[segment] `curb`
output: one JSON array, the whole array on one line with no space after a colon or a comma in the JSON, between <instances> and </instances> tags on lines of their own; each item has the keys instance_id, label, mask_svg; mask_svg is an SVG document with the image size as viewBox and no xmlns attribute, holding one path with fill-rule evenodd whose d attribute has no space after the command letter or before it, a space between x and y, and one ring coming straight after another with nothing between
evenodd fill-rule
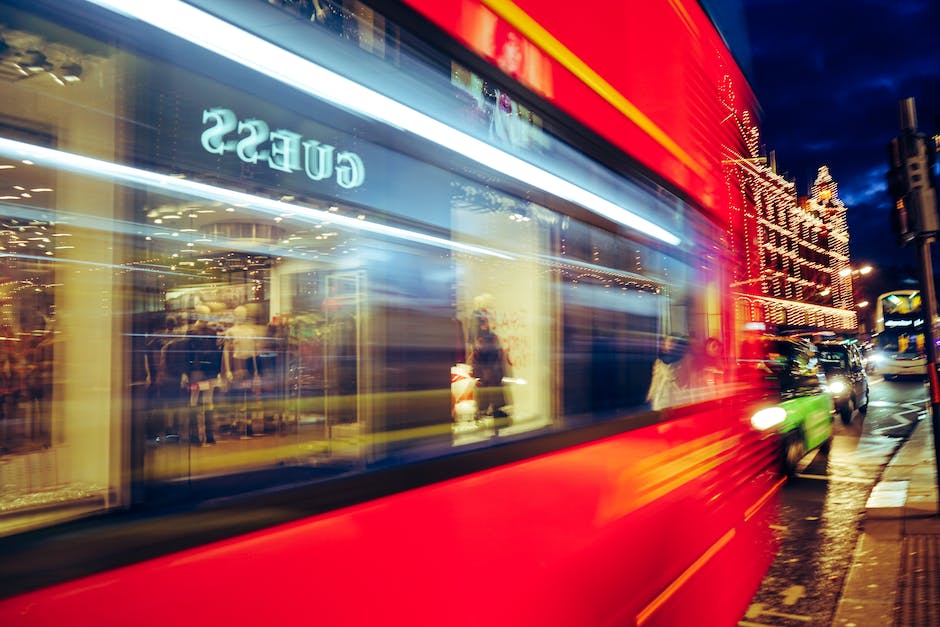
<instances>
[{"instance_id":1,"label":"curb","mask_svg":"<svg viewBox=\"0 0 940 627\"><path fill-rule=\"evenodd\" d=\"M931 420L925 418L918 421L910 435L899 447L885 469L881 480L872 490L863 513L859 537L832 624L844 627L882 627L895 624L898 614L907 615L906 610L924 602L922 597L910 597L911 582L922 580L920 569L916 573L911 571L914 553L905 556L908 536L940 535L940 518L937 514L938 496L936 477L936 457L933 449Z\"/></svg>"}]
</instances>

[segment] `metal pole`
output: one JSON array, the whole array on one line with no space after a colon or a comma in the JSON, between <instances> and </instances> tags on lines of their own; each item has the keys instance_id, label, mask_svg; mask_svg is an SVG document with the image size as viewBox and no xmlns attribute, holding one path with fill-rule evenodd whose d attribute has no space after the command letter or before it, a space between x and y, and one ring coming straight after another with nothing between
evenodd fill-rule
<instances>
[{"instance_id":1,"label":"metal pole","mask_svg":"<svg viewBox=\"0 0 940 627\"><path fill-rule=\"evenodd\" d=\"M927 371L930 389L931 413L931 420L935 458L937 487L940 492L940 381L937 370L938 352L934 322L937 315L936 292L934 282L930 246L933 241L934 237L917 237L917 244L918 256L921 268L921 290L925 316L925 338L927 362ZM940 514L940 504L938 504L938 514Z\"/></svg>"},{"instance_id":2,"label":"metal pole","mask_svg":"<svg viewBox=\"0 0 940 627\"><path fill-rule=\"evenodd\" d=\"M934 324L937 317L937 305L930 247L940 230L940 217L937 212L935 189L930 172L933 162L926 136L917 132L917 119L914 98L907 98L899 102L899 124L902 133L889 144L889 156L888 191L895 200L897 213L893 214L897 232L903 244L915 239L921 275L921 297L924 315L924 333L926 348L927 374L930 387L931 419L935 455L937 488L940 492L940 380L937 369L938 364L937 329Z\"/></svg>"}]
</instances>

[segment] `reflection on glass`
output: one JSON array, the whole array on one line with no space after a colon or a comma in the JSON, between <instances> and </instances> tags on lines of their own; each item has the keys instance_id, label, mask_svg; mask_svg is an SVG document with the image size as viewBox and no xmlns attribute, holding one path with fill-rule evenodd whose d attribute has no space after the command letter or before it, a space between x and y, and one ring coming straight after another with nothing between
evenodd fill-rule
<instances>
[{"instance_id":1,"label":"reflection on glass","mask_svg":"<svg viewBox=\"0 0 940 627\"><path fill-rule=\"evenodd\" d=\"M84 38L42 21L14 14L15 22L81 65L80 81L45 81L41 75L7 84L0 126L0 471L4 534L111 507L315 481L383 465L409 463L614 418L633 418L715 398L725 381L728 326L720 311L720 262L711 250L682 251L668 243L712 226L685 221L680 202L592 164L582 180L603 180L605 193L644 215L665 216L673 236L664 240L600 228L564 213L571 207L546 193L513 193L489 184L449 153L435 152L425 160L395 149L404 136L373 137L374 126L354 124L327 101L306 98L287 103L267 99L262 79L234 65L232 85L201 73ZM459 95L493 142L508 141L536 156L550 144L537 114L475 74L454 65L448 96ZM285 147L297 144L332 160L291 171ZM305 15L322 25L347 24L324 6ZM337 175L341 151L361 169ZM577 172L582 163L571 159L566 172Z\"/></svg>"}]
</instances>

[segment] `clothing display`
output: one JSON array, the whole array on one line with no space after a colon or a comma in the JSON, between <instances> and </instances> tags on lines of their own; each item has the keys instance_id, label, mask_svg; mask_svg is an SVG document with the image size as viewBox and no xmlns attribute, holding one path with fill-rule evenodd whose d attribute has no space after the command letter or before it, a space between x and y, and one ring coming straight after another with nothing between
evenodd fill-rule
<instances>
[{"instance_id":1,"label":"clothing display","mask_svg":"<svg viewBox=\"0 0 940 627\"><path fill-rule=\"evenodd\" d=\"M498 335L493 331L490 311L485 308L477 308L471 315L468 337L470 360L473 376L478 380L476 393L477 411L482 416L492 416L496 419L504 420L509 417L505 409L508 404L503 378L507 376L508 363ZM478 297L477 304L488 304L489 296Z\"/></svg>"}]
</instances>

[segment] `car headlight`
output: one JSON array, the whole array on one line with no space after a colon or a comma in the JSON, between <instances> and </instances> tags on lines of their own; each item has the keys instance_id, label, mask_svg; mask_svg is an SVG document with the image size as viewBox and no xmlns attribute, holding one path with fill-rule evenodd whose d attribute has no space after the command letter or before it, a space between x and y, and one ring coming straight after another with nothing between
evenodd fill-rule
<instances>
[{"instance_id":1,"label":"car headlight","mask_svg":"<svg viewBox=\"0 0 940 627\"><path fill-rule=\"evenodd\" d=\"M786 411L780 407L776 406L762 409L756 412L752 415L750 420L752 425L757 429L763 431L776 427L784 421L786 417Z\"/></svg>"},{"instance_id":2,"label":"car headlight","mask_svg":"<svg viewBox=\"0 0 940 627\"><path fill-rule=\"evenodd\" d=\"M828 387L830 392L835 395L842 395L847 393L849 389L847 384L844 380L840 379L834 379L829 382Z\"/></svg>"},{"instance_id":3,"label":"car headlight","mask_svg":"<svg viewBox=\"0 0 940 627\"><path fill-rule=\"evenodd\" d=\"M877 364L883 362L885 359L884 355L880 354L874 354L870 356L870 361Z\"/></svg>"}]
</instances>

